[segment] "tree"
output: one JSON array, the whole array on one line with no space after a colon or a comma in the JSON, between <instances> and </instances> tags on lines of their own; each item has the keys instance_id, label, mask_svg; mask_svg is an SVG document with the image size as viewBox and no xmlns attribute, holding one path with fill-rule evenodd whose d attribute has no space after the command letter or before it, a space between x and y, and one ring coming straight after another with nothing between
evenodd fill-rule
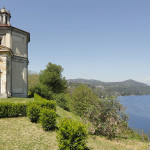
<instances>
[{"instance_id":1,"label":"tree","mask_svg":"<svg viewBox=\"0 0 150 150\"><path fill-rule=\"evenodd\" d=\"M80 84L76 89L75 89L71 96L72 100L71 108L74 113L82 117L84 117L82 118L89 121L95 126L91 128L91 132L95 134L107 136L109 138L113 138L121 133L125 130L127 129L127 122L128 118L126 114L124 112L125 109L124 108L116 98L112 97L105 99L100 98L92 92L92 90L88 88L88 86Z\"/></svg>"},{"instance_id":2,"label":"tree","mask_svg":"<svg viewBox=\"0 0 150 150\"><path fill-rule=\"evenodd\" d=\"M80 84L74 91L72 94L71 98L72 100L71 108L74 113L82 117L83 116L87 113L89 108L97 102L98 98L98 96L94 94L90 88L89 89L87 85Z\"/></svg>"},{"instance_id":3,"label":"tree","mask_svg":"<svg viewBox=\"0 0 150 150\"><path fill-rule=\"evenodd\" d=\"M30 70L28 72L28 86L31 87L29 86L34 86L38 84L39 80L39 74Z\"/></svg>"},{"instance_id":4,"label":"tree","mask_svg":"<svg viewBox=\"0 0 150 150\"><path fill-rule=\"evenodd\" d=\"M92 124L95 126L95 129L91 129L93 130L95 134L102 135L106 136L111 139L119 135L125 131L127 130L128 122L128 118L124 111L125 109L116 98L110 97L111 98L104 99L100 99L91 107L89 107L88 111L89 112L85 114L85 118L86 118L93 123Z\"/></svg>"},{"instance_id":5,"label":"tree","mask_svg":"<svg viewBox=\"0 0 150 150\"><path fill-rule=\"evenodd\" d=\"M39 77L39 81L38 90L36 90L40 93L37 93L41 95L41 94L40 91L46 91L41 93L43 93L42 96L46 97L46 98L51 99L49 98L48 98L50 95L50 93L56 93L56 94L65 92L67 86L66 84L67 82L63 76L62 78L62 74L63 68L59 65L53 64L50 62L49 62L46 67L46 69L40 72ZM46 95L48 91L49 95Z\"/></svg>"},{"instance_id":6,"label":"tree","mask_svg":"<svg viewBox=\"0 0 150 150\"><path fill-rule=\"evenodd\" d=\"M39 82L39 74L30 70L28 72L28 87L29 95L32 96L34 95L35 90L36 86Z\"/></svg>"}]
</instances>

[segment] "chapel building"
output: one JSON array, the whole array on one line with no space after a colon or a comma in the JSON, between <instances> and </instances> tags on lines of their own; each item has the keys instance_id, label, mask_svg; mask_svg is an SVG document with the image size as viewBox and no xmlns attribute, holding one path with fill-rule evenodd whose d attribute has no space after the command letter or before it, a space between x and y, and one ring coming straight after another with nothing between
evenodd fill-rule
<instances>
[{"instance_id":1,"label":"chapel building","mask_svg":"<svg viewBox=\"0 0 150 150\"><path fill-rule=\"evenodd\" d=\"M30 34L27 32L20 29L14 27L10 25L10 21L11 15L9 11L8 11L4 8L3 7L0 11L0 98L15 97L27 97L28 91L28 44L30 41Z\"/></svg>"}]
</instances>

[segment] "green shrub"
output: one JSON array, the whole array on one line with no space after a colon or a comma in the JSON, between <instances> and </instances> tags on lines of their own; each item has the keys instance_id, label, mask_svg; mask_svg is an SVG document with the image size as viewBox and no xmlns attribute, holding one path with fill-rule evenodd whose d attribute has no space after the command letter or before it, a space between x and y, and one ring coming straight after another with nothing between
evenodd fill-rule
<instances>
[{"instance_id":1,"label":"green shrub","mask_svg":"<svg viewBox=\"0 0 150 150\"><path fill-rule=\"evenodd\" d=\"M45 99L40 96L36 94L34 94L34 100L36 100L32 103L35 103L43 108L51 109L56 110L56 102L53 102L55 101Z\"/></svg>"},{"instance_id":2,"label":"green shrub","mask_svg":"<svg viewBox=\"0 0 150 150\"><path fill-rule=\"evenodd\" d=\"M124 113L124 109L122 105L117 100L113 98L108 98L110 99L99 99L93 106L89 107L88 112L89 113L86 113L84 117L88 119L95 127L95 129L94 134L106 136L110 139L114 138L119 135L125 130L127 130L127 122L128 118L126 114Z\"/></svg>"},{"instance_id":3,"label":"green shrub","mask_svg":"<svg viewBox=\"0 0 150 150\"><path fill-rule=\"evenodd\" d=\"M40 102L37 102L37 105L41 106L43 108L51 109L56 110L56 103L53 101L44 100Z\"/></svg>"},{"instance_id":4,"label":"green shrub","mask_svg":"<svg viewBox=\"0 0 150 150\"><path fill-rule=\"evenodd\" d=\"M51 99L52 99L53 92L52 92L50 88L49 89L46 85L39 83L38 83L35 88L35 93L36 93L41 96L45 98L50 100Z\"/></svg>"},{"instance_id":5,"label":"green shrub","mask_svg":"<svg viewBox=\"0 0 150 150\"><path fill-rule=\"evenodd\" d=\"M58 139L59 145L58 145L60 150L84 150L86 147L86 140L88 135L87 132L86 127L82 124L80 123L67 118L64 119L60 122L58 126L59 128L57 137Z\"/></svg>"},{"instance_id":6,"label":"green shrub","mask_svg":"<svg viewBox=\"0 0 150 150\"><path fill-rule=\"evenodd\" d=\"M134 139L148 141L149 137L149 133L146 134L148 135L145 134L143 130L134 128L130 129L132 128L128 128L128 130L127 130L123 133L121 133L125 136L129 138L127 139Z\"/></svg>"},{"instance_id":7,"label":"green shrub","mask_svg":"<svg viewBox=\"0 0 150 150\"><path fill-rule=\"evenodd\" d=\"M42 128L46 131L53 130L56 126L56 111L48 109L42 109L40 116L40 123L42 124Z\"/></svg>"},{"instance_id":8,"label":"green shrub","mask_svg":"<svg viewBox=\"0 0 150 150\"><path fill-rule=\"evenodd\" d=\"M94 94L90 88L89 89L87 85L84 85L80 84L77 88L76 87L74 91L71 95L71 111L77 115L78 115L82 117L87 113L88 113L88 111L89 107L90 107L96 103L98 99L98 96Z\"/></svg>"},{"instance_id":9,"label":"green shrub","mask_svg":"<svg viewBox=\"0 0 150 150\"><path fill-rule=\"evenodd\" d=\"M0 105L0 118L11 117L15 117L26 116L26 113L27 105L22 103L18 103L6 102L1 102Z\"/></svg>"},{"instance_id":10,"label":"green shrub","mask_svg":"<svg viewBox=\"0 0 150 150\"><path fill-rule=\"evenodd\" d=\"M34 93L35 93L36 86L39 82L39 74L30 70L28 72L28 96L30 97L34 97Z\"/></svg>"},{"instance_id":11,"label":"green shrub","mask_svg":"<svg viewBox=\"0 0 150 150\"><path fill-rule=\"evenodd\" d=\"M0 103L0 118L8 117L8 109L11 104L12 103L4 102L2 103Z\"/></svg>"},{"instance_id":12,"label":"green shrub","mask_svg":"<svg viewBox=\"0 0 150 150\"><path fill-rule=\"evenodd\" d=\"M32 122L38 122L40 116L40 112L41 108L39 105L32 103L31 102L28 106L27 111L27 115L31 121Z\"/></svg>"},{"instance_id":13,"label":"green shrub","mask_svg":"<svg viewBox=\"0 0 150 150\"><path fill-rule=\"evenodd\" d=\"M71 103L70 108L72 112L84 118L84 119L89 121L93 124L94 128L91 128L91 132L94 134L106 136L111 139L117 137L115 136L119 136L123 131L127 129L128 124L127 122L128 118L126 114L125 113L125 108L121 105L119 101L113 97L110 97L106 99L101 99L97 97L98 96L94 94L91 89L84 85L79 85L74 91L71 95Z\"/></svg>"},{"instance_id":14,"label":"green shrub","mask_svg":"<svg viewBox=\"0 0 150 150\"><path fill-rule=\"evenodd\" d=\"M28 97L31 97L29 98L34 97L35 89L36 91L36 86L29 86L28 89Z\"/></svg>"},{"instance_id":15,"label":"green shrub","mask_svg":"<svg viewBox=\"0 0 150 150\"><path fill-rule=\"evenodd\" d=\"M68 103L69 99L67 95L63 93L59 93L61 94L55 94L55 96L53 96L53 100L57 102L55 103L60 107L68 111L69 109L69 104Z\"/></svg>"},{"instance_id":16,"label":"green shrub","mask_svg":"<svg viewBox=\"0 0 150 150\"><path fill-rule=\"evenodd\" d=\"M38 101L36 100L42 100L42 97L35 93L34 96L34 100Z\"/></svg>"},{"instance_id":17,"label":"green shrub","mask_svg":"<svg viewBox=\"0 0 150 150\"><path fill-rule=\"evenodd\" d=\"M8 117L13 117L26 116L27 112L26 114L27 105L26 104L16 103L12 103L11 107L9 107L8 112Z\"/></svg>"}]
</instances>

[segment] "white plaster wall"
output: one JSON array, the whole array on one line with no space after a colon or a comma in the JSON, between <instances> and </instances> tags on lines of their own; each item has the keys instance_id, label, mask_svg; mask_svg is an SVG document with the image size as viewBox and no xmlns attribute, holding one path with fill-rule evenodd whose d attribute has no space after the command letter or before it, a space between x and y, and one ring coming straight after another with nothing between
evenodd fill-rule
<instances>
[{"instance_id":1,"label":"white plaster wall","mask_svg":"<svg viewBox=\"0 0 150 150\"><path fill-rule=\"evenodd\" d=\"M2 37L1 44L1 45L5 46L5 35L0 35L1 39Z\"/></svg>"},{"instance_id":2,"label":"white plaster wall","mask_svg":"<svg viewBox=\"0 0 150 150\"><path fill-rule=\"evenodd\" d=\"M4 37L4 42L5 40L4 44L5 46L11 49L12 49L12 40L11 31L7 31L6 35Z\"/></svg>"},{"instance_id":3,"label":"white plaster wall","mask_svg":"<svg viewBox=\"0 0 150 150\"><path fill-rule=\"evenodd\" d=\"M2 39L2 46L5 46L11 49L12 47L11 33L11 30L0 30L0 36Z\"/></svg>"},{"instance_id":4,"label":"white plaster wall","mask_svg":"<svg viewBox=\"0 0 150 150\"><path fill-rule=\"evenodd\" d=\"M6 81L7 77L7 74L6 76L7 72L6 66L7 62L7 56L4 55L0 55L0 67L2 71L1 76L1 93L0 91L1 95L0 96L3 97L7 97L7 79Z\"/></svg>"}]
</instances>

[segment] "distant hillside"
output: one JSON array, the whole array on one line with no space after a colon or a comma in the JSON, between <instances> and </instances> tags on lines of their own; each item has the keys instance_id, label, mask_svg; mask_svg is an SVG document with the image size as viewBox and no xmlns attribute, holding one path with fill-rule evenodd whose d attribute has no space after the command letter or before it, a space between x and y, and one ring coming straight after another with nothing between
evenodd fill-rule
<instances>
[{"instance_id":1,"label":"distant hillside","mask_svg":"<svg viewBox=\"0 0 150 150\"><path fill-rule=\"evenodd\" d=\"M139 95L150 94L150 86L147 85L130 79L131 80L128 80L120 82L103 82L98 80L94 80L78 79L70 79L69 81L68 79L68 84L77 84L79 83L86 84L93 87L97 89L97 92L102 92L106 95L123 95L121 96L126 95Z\"/></svg>"}]
</instances>

